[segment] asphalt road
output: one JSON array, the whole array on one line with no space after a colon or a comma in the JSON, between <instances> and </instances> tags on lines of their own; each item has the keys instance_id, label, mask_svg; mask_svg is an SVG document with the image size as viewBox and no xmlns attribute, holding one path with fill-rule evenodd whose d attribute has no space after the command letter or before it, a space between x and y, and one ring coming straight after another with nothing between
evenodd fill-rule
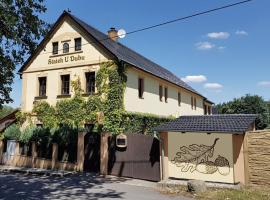
<instances>
[{"instance_id":1,"label":"asphalt road","mask_svg":"<svg viewBox=\"0 0 270 200\"><path fill-rule=\"evenodd\" d=\"M0 199L87 199L96 200L100 199L104 200L111 199L146 200L185 200L188 198L168 196L161 194L148 184L139 187L136 181L127 181L129 180L114 177L106 178L99 177L92 174L86 174L74 175L67 177L52 177L16 174L4 173L0 173Z\"/></svg>"}]
</instances>

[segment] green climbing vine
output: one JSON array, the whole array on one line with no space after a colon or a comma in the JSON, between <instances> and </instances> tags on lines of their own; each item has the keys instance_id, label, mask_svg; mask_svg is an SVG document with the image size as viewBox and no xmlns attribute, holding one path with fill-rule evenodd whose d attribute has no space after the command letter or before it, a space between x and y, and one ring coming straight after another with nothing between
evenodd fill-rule
<instances>
[{"instance_id":1,"label":"green climbing vine","mask_svg":"<svg viewBox=\"0 0 270 200\"><path fill-rule=\"evenodd\" d=\"M124 64L120 63L111 62L107 62L102 64L97 74L97 88L100 93L98 94L103 96L103 107L101 111L104 113L104 118L103 131L110 132L116 134L122 133L124 129L122 125L124 109L124 105L123 101L124 97L124 93L126 85L126 81L125 68Z\"/></svg>"},{"instance_id":2,"label":"green climbing vine","mask_svg":"<svg viewBox=\"0 0 270 200\"><path fill-rule=\"evenodd\" d=\"M51 106L45 101L40 101L35 103L32 113L36 114L38 120L42 121L44 127L49 129L58 128L60 124L75 128L83 128L84 124L87 123L95 124L100 130L114 134L119 134L125 132L134 131L142 133L152 132L151 127L146 124L147 121L150 125L155 125L163 120L160 117L150 116L142 114L128 114L124 108L124 94L126 86L126 81L127 79L125 71L125 65L121 62L108 61L101 64L96 76L96 82L97 94L91 95L86 99L82 97L82 92L81 83L79 77L71 81L71 84L74 94L72 98L58 101L55 106ZM99 115L104 116L101 125L98 119ZM131 122L136 125L136 130L129 124ZM163 121L168 121L167 119Z\"/></svg>"}]
</instances>

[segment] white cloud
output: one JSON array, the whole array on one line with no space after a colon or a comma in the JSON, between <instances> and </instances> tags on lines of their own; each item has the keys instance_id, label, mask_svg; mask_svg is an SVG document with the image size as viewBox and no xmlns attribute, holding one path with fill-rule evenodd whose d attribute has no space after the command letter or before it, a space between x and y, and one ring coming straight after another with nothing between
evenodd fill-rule
<instances>
[{"instance_id":1,"label":"white cloud","mask_svg":"<svg viewBox=\"0 0 270 200\"><path fill-rule=\"evenodd\" d=\"M227 47L223 46L219 46L218 48L219 50L223 50Z\"/></svg>"},{"instance_id":2,"label":"white cloud","mask_svg":"<svg viewBox=\"0 0 270 200\"><path fill-rule=\"evenodd\" d=\"M205 83L204 86L204 88L208 89L217 90L221 90L223 87L224 86L218 83Z\"/></svg>"},{"instance_id":3,"label":"white cloud","mask_svg":"<svg viewBox=\"0 0 270 200\"><path fill-rule=\"evenodd\" d=\"M234 33L237 35L247 36L248 34L246 31L242 30L238 30Z\"/></svg>"},{"instance_id":4,"label":"white cloud","mask_svg":"<svg viewBox=\"0 0 270 200\"><path fill-rule=\"evenodd\" d=\"M215 45L209 42L198 42L200 43L196 43L195 46L198 48L196 49L203 50L209 50L215 47Z\"/></svg>"},{"instance_id":5,"label":"white cloud","mask_svg":"<svg viewBox=\"0 0 270 200\"><path fill-rule=\"evenodd\" d=\"M207 36L208 37L212 39L225 39L229 38L230 34L231 33L225 32L211 32L213 33L208 33Z\"/></svg>"},{"instance_id":6,"label":"white cloud","mask_svg":"<svg viewBox=\"0 0 270 200\"><path fill-rule=\"evenodd\" d=\"M207 81L207 80L206 76L202 75L192 75L188 76L181 78L183 81L188 83L189 82L195 83L199 83Z\"/></svg>"},{"instance_id":7,"label":"white cloud","mask_svg":"<svg viewBox=\"0 0 270 200\"><path fill-rule=\"evenodd\" d=\"M263 87L270 87L270 81L261 81L260 83L259 81L257 85Z\"/></svg>"}]
</instances>

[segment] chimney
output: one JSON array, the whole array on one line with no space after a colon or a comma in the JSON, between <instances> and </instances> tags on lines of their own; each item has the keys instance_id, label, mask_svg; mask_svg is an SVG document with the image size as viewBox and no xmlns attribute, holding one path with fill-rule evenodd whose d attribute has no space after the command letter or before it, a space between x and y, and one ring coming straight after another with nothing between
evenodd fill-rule
<instances>
[{"instance_id":1,"label":"chimney","mask_svg":"<svg viewBox=\"0 0 270 200\"><path fill-rule=\"evenodd\" d=\"M118 37L117 30L113 27L109 29L111 30L108 31L108 37L113 40L116 41L118 40Z\"/></svg>"}]
</instances>

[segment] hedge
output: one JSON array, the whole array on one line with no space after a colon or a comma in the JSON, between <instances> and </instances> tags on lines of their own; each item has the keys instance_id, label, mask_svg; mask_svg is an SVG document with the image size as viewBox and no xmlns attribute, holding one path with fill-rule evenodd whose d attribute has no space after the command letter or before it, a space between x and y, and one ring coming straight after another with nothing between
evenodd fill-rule
<instances>
[{"instance_id":1,"label":"hedge","mask_svg":"<svg viewBox=\"0 0 270 200\"><path fill-rule=\"evenodd\" d=\"M135 113L129 112L124 114L123 115L123 124L122 124L124 131L124 133L135 133L153 135L154 133L153 128L163 123L168 122L174 119L175 118L171 116L167 117L162 117L155 115L151 114L139 113Z\"/></svg>"}]
</instances>

